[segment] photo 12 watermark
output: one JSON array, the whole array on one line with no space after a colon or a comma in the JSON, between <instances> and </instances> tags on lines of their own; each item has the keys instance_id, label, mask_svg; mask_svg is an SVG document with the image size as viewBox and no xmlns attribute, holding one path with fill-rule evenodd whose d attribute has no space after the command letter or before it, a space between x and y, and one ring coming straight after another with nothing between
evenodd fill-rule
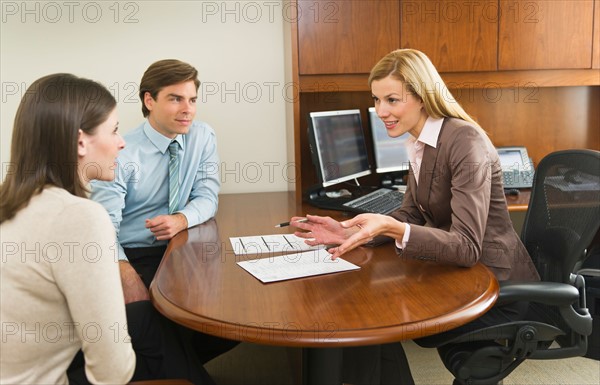
<instances>
[{"instance_id":1,"label":"photo 12 watermark","mask_svg":"<svg viewBox=\"0 0 600 385\"><path fill-rule=\"evenodd\" d=\"M3 241L1 244L1 263L13 262L24 263L77 263L81 261L92 264L100 262L102 258L109 258L112 260L118 260L118 244L114 243L107 249L96 242L88 242L84 243L76 241L50 242L25 242Z\"/></svg>"},{"instance_id":2,"label":"photo 12 watermark","mask_svg":"<svg viewBox=\"0 0 600 385\"><path fill-rule=\"evenodd\" d=\"M344 3L336 1L303 1L299 2L283 1L201 1L201 13L200 20L204 23L210 22L227 23L244 23L248 24L267 23L274 23L282 20L288 23L297 22L301 20L317 23L340 23L340 8Z\"/></svg>"},{"instance_id":3,"label":"photo 12 watermark","mask_svg":"<svg viewBox=\"0 0 600 385\"><path fill-rule=\"evenodd\" d=\"M294 162L264 161L260 162L256 161L224 161L219 163L211 162L206 162L200 165L201 181L217 177L221 183L244 183L248 184L285 182L286 183L295 183L298 172L298 165ZM156 178L154 174L146 175L142 174L142 168L138 162L125 162L114 170L114 177L123 179L130 183L139 183L142 178ZM89 162L81 166L83 177L87 180L102 179L103 169L99 163ZM9 175L17 173L35 173L35 170L28 170L18 169L17 165L11 162L2 162L1 177L3 181ZM47 164L48 169L60 170L59 164ZM77 167L73 163L72 168Z\"/></svg>"},{"instance_id":4,"label":"photo 12 watermark","mask_svg":"<svg viewBox=\"0 0 600 385\"><path fill-rule=\"evenodd\" d=\"M402 1L401 6L402 22L417 23L424 23L428 22L441 23L472 23L476 22L491 23L498 23L501 18L509 22L520 23L538 23L542 15L542 8L539 1L510 1L502 0L501 2L480 0L478 1Z\"/></svg>"},{"instance_id":5,"label":"photo 12 watermark","mask_svg":"<svg viewBox=\"0 0 600 385\"><path fill-rule=\"evenodd\" d=\"M6 321L1 324L2 343L58 343L81 341L88 343L98 343L104 338L109 338L115 343L130 343L131 340L128 331L127 324L115 322L109 325L102 326L97 322L89 322L83 323L71 321L67 322L63 321L39 322L22 322Z\"/></svg>"},{"instance_id":6,"label":"photo 12 watermark","mask_svg":"<svg viewBox=\"0 0 600 385\"><path fill-rule=\"evenodd\" d=\"M211 323L207 322L202 324L199 331L206 334L217 335L229 339L241 341L263 343L266 341L274 341L283 340L291 342L296 341L312 341L316 343L329 342L338 342L339 325L335 322L319 321L315 321L311 323L302 323L291 321L282 322L278 321L260 323L256 322L224 324Z\"/></svg>"},{"instance_id":7,"label":"photo 12 watermark","mask_svg":"<svg viewBox=\"0 0 600 385\"><path fill-rule=\"evenodd\" d=\"M326 103L338 103L340 85L332 81L324 81L312 83L302 87L296 82L286 82L263 80L231 81L223 81L205 80L200 83L198 91L198 102L205 103L214 102L223 103L248 104L271 103L293 103L298 101L301 93L311 95ZM58 99L58 91L53 85L44 90L29 89L31 84L23 81L3 81L1 85L2 97L2 103L17 102L29 93L39 98L45 98L50 101ZM134 81L114 81L106 83L106 87L111 93L118 103L131 104L141 103L139 96L139 84ZM90 88L89 98L93 99L97 92L97 88Z\"/></svg>"},{"instance_id":8,"label":"photo 12 watermark","mask_svg":"<svg viewBox=\"0 0 600 385\"><path fill-rule=\"evenodd\" d=\"M134 24L140 22L140 2L126 1L64 1L60 2L50 1L1 1L2 19L2 23L18 22L21 23L45 23L49 24L64 23L88 23L95 24L103 21L115 23Z\"/></svg>"}]
</instances>

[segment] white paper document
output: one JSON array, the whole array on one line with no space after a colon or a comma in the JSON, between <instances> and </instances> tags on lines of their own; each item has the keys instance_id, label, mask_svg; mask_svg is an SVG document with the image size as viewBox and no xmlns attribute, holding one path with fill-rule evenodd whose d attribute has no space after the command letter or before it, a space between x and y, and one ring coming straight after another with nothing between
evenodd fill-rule
<instances>
[{"instance_id":1,"label":"white paper document","mask_svg":"<svg viewBox=\"0 0 600 385\"><path fill-rule=\"evenodd\" d=\"M256 254L265 254L274 253L295 251L297 252L309 250L315 250L324 247L322 246L310 246L305 243L303 239L298 237L293 234L276 234L274 235L251 236L241 237L231 237L230 240L233 250L236 255Z\"/></svg>"},{"instance_id":2,"label":"white paper document","mask_svg":"<svg viewBox=\"0 0 600 385\"><path fill-rule=\"evenodd\" d=\"M264 283L332 273L360 269L360 267L340 258L332 260L330 254L324 249L320 249L305 252L278 256L239 262L237 264Z\"/></svg>"}]
</instances>

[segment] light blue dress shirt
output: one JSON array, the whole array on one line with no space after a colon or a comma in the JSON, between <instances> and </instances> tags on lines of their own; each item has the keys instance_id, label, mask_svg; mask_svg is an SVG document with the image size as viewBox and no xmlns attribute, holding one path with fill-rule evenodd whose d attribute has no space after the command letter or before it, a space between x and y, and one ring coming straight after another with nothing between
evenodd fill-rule
<instances>
[{"instance_id":1,"label":"light blue dress shirt","mask_svg":"<svg viewBox=\"0 0 600 385\"><path fill-rule=\"evenodd\" d=\"M157 241L152 232L145 227L145 221L160 215L168 214L169 198L169 177L168 173L169 157L168 146L172 140L156 131L146 120L143 124L124 136L127 145L119 154L115 180L111 182L95 181L91 182L91 198L104 206L108 212L117 232L118 246L118 259L127 260L123 247L128 248L148 247L165 245L168 241ZM206 123L194 121L187 134L179 135L174 139L180 144L179 163L180 198L177 212L183 213L187 219L189 228L204 222L216 215L220 185L219 174L219 161L214 130Z\"/></svg>"}]
</instances>

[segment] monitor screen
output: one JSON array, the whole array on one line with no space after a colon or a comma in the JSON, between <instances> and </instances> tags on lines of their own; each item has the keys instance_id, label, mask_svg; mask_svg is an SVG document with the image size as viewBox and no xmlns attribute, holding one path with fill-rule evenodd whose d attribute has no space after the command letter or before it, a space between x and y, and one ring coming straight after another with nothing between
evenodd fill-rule
<instances>
[{"instance_id":1,"label":"monitor screen","mask_svg":"<svg viewBox=\"0 0 600 385\"><path fill-rule=\"evenodd\" d=\"M313 112L309 114L308 136L312 155L321 183L325 187L367 175L371 173L366 146L363 128L361 122L360 112L358 109L348 110Z\"/></svg>"},{"instance_id":2,"label":"monitor screen","mask_svg":"<svg viewBox=\"0 0 600 385\"><path fill-rule=\"evenodd\" d=\"M401 171L405 171L409 170L409 161L407 143L410 134L406 133L399 137L394 138L389 136L382 120L378 117L374 107L368 109L371 128L376 165L376 173L384 173Z\"/></svg>"}]
</instances>

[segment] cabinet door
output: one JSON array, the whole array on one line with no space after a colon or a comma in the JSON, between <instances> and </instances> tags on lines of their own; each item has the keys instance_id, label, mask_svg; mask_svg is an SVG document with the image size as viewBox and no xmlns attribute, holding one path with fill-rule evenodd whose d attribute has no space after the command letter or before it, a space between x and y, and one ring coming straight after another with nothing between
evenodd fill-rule
<instances>
[{"instance_id":1,"label":"cabinet door","mask_svg":"<svg viewBox=\"0 0 600 385\"><path fill-rule=\"evenodd\" d=\"M594 4L594 30L592 39L593 45L593 55L592 68L596 69L600 68L600 0L595 0Z\"/></svg>"},{"instance_id":2,"label":"cabinet door","mask_svg":"<svg viewBox=\"0 0 600 385\"><path fill-rule=\"evenodd\" d=\"M299 75L318 74L337 74L368 73L378 60L391 51L399 47L399 6L398 1L330 1L298 0L298 25Z\"/></svg>"},{"instance_id":3,"label":"cabinet door","mask_svg":"<svg viewBox=\"0 0 600 385\"><path fill-rule=\"evenodd\" d=\"M594 5L593 0L558 0L518 1L500 0L499 53L499 70L534 69L564 69L591 68L592 58L593 11Z\"/></svg>"},{"instance_id":4,"label":"cabinet door","mask_svg":"<svg viewBox=\"0 0 600 385\"><path fill-rule=\"evenodd\" d=\"M497 52L498 8L497 0L474 1L438 1L426 0L414 1L401 1L401 47L406 48L413 48L422 51L429 56L439 72L488 71L495 71L497 67Z\"/></svg>"}]
</instances>

